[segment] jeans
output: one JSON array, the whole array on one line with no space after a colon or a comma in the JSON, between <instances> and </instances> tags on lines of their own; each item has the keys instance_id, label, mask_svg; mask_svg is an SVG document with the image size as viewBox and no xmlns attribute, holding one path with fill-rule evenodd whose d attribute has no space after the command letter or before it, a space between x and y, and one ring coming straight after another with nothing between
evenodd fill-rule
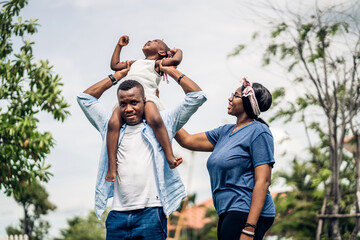
<instances>
[{"instance_id":1,"label":"jeans","mask_svg":"<svg viewBox=\"0 0 360 240\"><path fill-rule=\"evenodd\" d=\"M151 207L142 209L127 211L110 211L106 220L106 228L107 232L106 237L107 240L133 240L137 239L154 240L162 240L166 239L167 235L167 220L162 207Z\"/></svg>"}]
</instances>

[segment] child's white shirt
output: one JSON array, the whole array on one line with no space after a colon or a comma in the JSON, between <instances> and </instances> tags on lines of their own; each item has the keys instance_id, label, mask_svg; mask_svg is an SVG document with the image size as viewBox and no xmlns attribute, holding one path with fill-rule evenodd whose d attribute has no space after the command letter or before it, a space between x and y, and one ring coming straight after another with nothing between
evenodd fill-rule
<instances>
[{"instance_id":1,"label":"child's white shirt","mask_svg":"<svg viewBox=\"0 0 360 240\"><path fill-rule=\"evenodd\" d=\"M164 105L156 95L156 89L157 89L162 77L155 69L156 60L140 59L142 60L136 60L131 66L127 76L122 79L119 83L126 80L135 80L141 83L144 88L146 100L151 101L155 103L159 111L165 109Z\"/></svg>"}]
</instances>

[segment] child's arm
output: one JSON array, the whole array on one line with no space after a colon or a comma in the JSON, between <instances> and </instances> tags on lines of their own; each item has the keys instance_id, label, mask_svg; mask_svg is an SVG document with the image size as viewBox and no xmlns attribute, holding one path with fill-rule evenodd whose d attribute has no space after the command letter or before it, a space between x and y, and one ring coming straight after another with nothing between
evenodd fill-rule
<instances>
[{"instance_id":1,"label":"child's arm","mask_svg":"<svg viewBox=\"0 0 360 240\"><path fill-rule=\"evenodd\" d=\"M163 58L162 61L162 65L165 66L177 66L181 63L183 55L183 53L181 49L175 49L175 48L169 51L174 55L170 58ZM157 67L160 61L161 60L156 61L156 62Z\"/></svg>"},{"instance_id":2,"label":"child's arm","mask_svg":"<svg viewBox=\"0 0 360 240\"><path fill-rule=\"evenodd\" d=\"M129 42L129 37L125 35L123 36L121 36L116 46L111 59L111 69L115 71L118 71L123 69L126 68L126 62L120 62L120 54L122 47L126 46Z\"/></svg>"}]
</instances>

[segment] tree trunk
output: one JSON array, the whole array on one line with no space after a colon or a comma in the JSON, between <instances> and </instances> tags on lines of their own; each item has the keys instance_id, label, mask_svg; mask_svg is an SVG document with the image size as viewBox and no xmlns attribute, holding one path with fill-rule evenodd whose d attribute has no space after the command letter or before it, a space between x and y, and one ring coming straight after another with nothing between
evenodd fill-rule
<instances>
[{"instance_id":1,"label":"tree trunk","mask_svg":"<svg viewBox=\"0 0 360 240\"><path fill-rule=\"evenodd\" d=\"M28 213L28 209L24 206L23 205L24 209L24 218L23 225L24 235L25 233L28 237L28 240L32 240L31 234L32 232L32 223Z\"/></svg>"},{"instance_id":2,"label":"tree trunk","mask_svg":"<svg viewBox=\"0 0 360 240\"><path fill-rule=\"evenodd\" d=\"M321 210L320 215L324 215L326 210L326 206L328 201L329 193L330 192L328 186L327 187L324 183L325 187L325 195L324 197L322 206ZM316 236L316 240L320 240L321 238L322 230L324 222L325 219L321 218L319 218L317 229Z\"/></svg>"},{"instance_id":3,"label":"tree trunk","mask_svg":"<svg viewBox=\"0 0 360 240\"><path fill-rule=\"evenodd\" d=\"M356 213L360 213L360 166L360 141L359 136L357 133L354 135L355 139L356 147L356 151L354 155L355 157L355 190L356 196L355 201L356 209ZM360 217L356 217L356 220L354 228L351 235L351 240L355 240L356 239L360 229Z\"/></svg>"},{"instance_id":4,"label":"tree trunk","mask_svg":"<svg viewBox=\"0 0 360 240\"><path fill-rule=\"evenodd\" d=\"M183 203L183 204L179 217L175 232L174 239L174 240L178 240L180 236L183 224L183 221L185 216L185 212L189 199L190 198L186 197Z\"/></svg>"},{"instance_id":5,"label":"tree trunk","mask_svg":"<svg viewBox=\"0 0 360 240\"><path fill-rule=\"evenodd\" d=\"M340 186L339 182L340 174L340 165L337 153L337 140L336 125L330 114L329 119L329 127L330 153L330 157L331 169L332 173L330 187L331 187L330 196L331 201L332 199L332 204L330 207L330 214L337 214L339 213L341 197L340 192ZM330 239L335 240L341 240L341 237L339 229L339 218L331 218L330 221Z\"/></svg>"}]
</instances>

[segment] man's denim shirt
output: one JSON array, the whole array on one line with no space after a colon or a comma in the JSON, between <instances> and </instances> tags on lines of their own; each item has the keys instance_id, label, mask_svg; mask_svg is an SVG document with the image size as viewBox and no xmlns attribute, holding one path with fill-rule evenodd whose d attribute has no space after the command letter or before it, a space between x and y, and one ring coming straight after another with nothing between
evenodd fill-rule
<instances>
[{"instance_id":1,"label":"man's denim shirt","mask_svg":"<svg viewBox=\"0 0 360 240\"><path fill-rule=\"evenodd\" d=\"M111 115L96 98L88 94L80 93L77 98L79 104L88 119L91 123L100 133L103 141L101 151L96 184L95 199L95 212L99 220L106 207L108 198L113 197L114 189L114 183L105 181L108 168L108 159L106 141L107 127L108 121ZM154 158L155 172L161 200L165 214L168 216L178 208L182 199L186 197L185 188L178 173L177 169L170 169L165 159L165 155L152 130L145 120L143 120L143 126L142 135L149 143L152 149ZM187 94L183 101L177 107L164 110L160 112L169 135L169 138L172 139L178 130L182 128L189 119L206 100L206 95L202 92L192 92ZM125 123L120 130L119 143L124 135Z\"/></svg>"}]
</instances>

